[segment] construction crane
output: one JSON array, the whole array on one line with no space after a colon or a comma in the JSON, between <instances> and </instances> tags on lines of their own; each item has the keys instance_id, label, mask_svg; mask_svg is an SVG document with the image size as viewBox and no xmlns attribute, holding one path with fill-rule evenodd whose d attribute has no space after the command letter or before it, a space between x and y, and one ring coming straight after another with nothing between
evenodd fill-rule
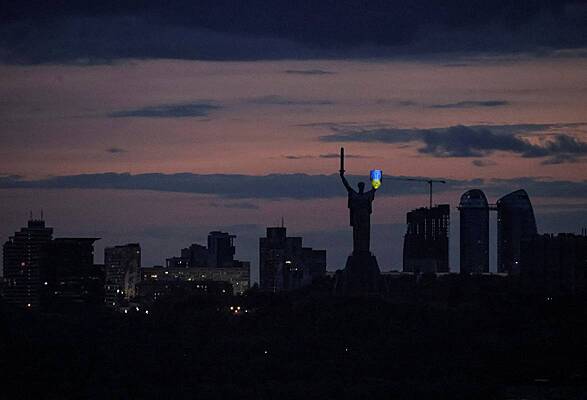
<instances>
[{"instance_id":1,"label":"construction crane","mask_svg":"<svg viewBox=\"0 0 587 400\"><path fill-rule=\"evenodd\" d=\"M394 179L409 181L425 182L429 184L429 205L431 210L432 208L432 195L433 191L432 186L433 188L433 183L441 183L445 184L446 182L445 180L435 179L414 178L396 178Z\"/></svg>"}]
</instances>

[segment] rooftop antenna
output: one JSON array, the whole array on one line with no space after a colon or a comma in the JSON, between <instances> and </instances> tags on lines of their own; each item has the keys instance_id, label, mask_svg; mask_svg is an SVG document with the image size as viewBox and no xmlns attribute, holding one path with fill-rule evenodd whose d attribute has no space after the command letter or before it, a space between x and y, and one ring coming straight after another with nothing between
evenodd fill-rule
<instances>
[{"instance_id":1,"label":"rooftop antenna","mask_svg":"<svg viewBox=\"0 0 587 400\"><path fill-rule=\"evenodd\" d=\"M281 220L281 228L284 228L284 218L282 215Z\"/></svg>"},{"instance_id":2,"label":"rooftop antenna","mask_svg":"<svg viewBox=\"0 0 587 400\"><path fill-rule=\"evenodd\" d=\"M44 216L43 209L41 209L40 216L41 214L41 218L39 219L44 220Z\"/></svg>"},{"instance_id":3,"label":"rooftop antenna","mask_svg":"<svg viewBox=\"0 0 587 400\"><path fill-rule=\"evenodd\" d=\"M29 220L32 220L33 218L33 214L31 209L29 212Z\"/></svg>"}]
</instances>

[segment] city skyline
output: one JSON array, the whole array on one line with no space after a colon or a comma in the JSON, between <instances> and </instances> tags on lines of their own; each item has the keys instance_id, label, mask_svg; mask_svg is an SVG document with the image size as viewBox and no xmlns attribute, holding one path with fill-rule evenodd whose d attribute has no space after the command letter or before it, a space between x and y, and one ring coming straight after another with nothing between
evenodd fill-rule
<instances>
[{"instance_id":1,"label":"city skyline","mask_svg":"<svg viewBox=\"0 0 587 400\"><path fill-rule=\"evenodd\" d=\"M500 220L505 220L505 214L501 211L502 207L500 204L506 199L512 198L512 196L518 196L521 194L530 210L532 228L534 233L529 232L530 236L537 233L536 228L537 225L532 212L532 204L524 189L519 189L517 190L502 196L496 203L489 203L485 200L484 205L476 205L484 207L486 213L489 215L490 210L497 211L501 213L495 221L487 217L487 219L483 224L478 221L474 222L475 229L483 230L484 229L491 230L492 234L487 238L485 239L485 245L489 251L485 257L492 260L490 268L486 269L482 268L475 271L477 272L505 272L505 270L501 271L500 270L499 262L500 254L500 242L504 240L504 238L500 238ZM447 259L449 263L442 268L442 270L447 269L446 272L461 272L461 268L458 264L454 264L455 260L458 262L462 262L462 257L464 249L469 247L463 247L463 243L461 239L462 230L455 235L450 233L455 231L456 228L450 229L451 225L456 224L458 230L461 225L461 220L463 217L462 209L463 205L463 199L470 195L470 193L475 193L479 192L484 199L485 197L483 192L477 189L467 191L462 194L460 204L452 211L449 204L444 204L436 205L433 210L437 210L444 209L443 213L447 219L446 226L441 229L446 229L448 242L441 246L446 246L446 250L443 251L445 255L440 258L449 256L446 252L449 248L450 257ZM413 232L416 226L413 221L414 217L410 215L416 215L413 213L424 213L422 216L428 212L429 208L423 207L419 207L419 208L411 210L406 214L407 220L402 240L394 244L396 246L402 246L403 250L400 254L403 260L401 265L395 268L387 266L382 269L384 271L397 271L402 270L406 271L406 255L405 250L407 234ZM170 262L174 262L175 259L179 260L182 259L174 256L170 257L172 253L160 255L162 261L151 263L147 263L143 266L169 266ZM237 238L237 235L217 231L215 228L207 234L208 247L210 247L210 243L211 237L216 237L213 235L219 235L227 238L226 240L230 239L230 243L233 243L233 240ZM190 247L195 246L198 248L205 249L206 240L202 240L201 238L192 238L189 242L183 243L175 243L176 249L180 246L189 245ZM260 259L253 257L252 263L253 265L251 277L253 282L258 282L259 278L259 270L255 267L259 265ZM40 218L35 217L33 211L29 211L29 221L37 221L37 220L45 222L44 217L44 211L40 209ZM418 254L425 257L432 256L431 249L425 250L427 251L414 253L413 251L409 253L411 257ZM239 254L251 254L257 250L257 248L253 249L249 248L244 250L241 248ZM328 270L335 271L341 267L334 265L329 262L327 265ZM450 210L453 213L457 212L457 220L449 222L450 216ZM277 229L279 224L275 224L273 225L267 225L264 229ZM475 236L471 236L468 240L465 241L465 246L470 246L469 242L474 239ZM579 230L583 234L585 228L581 227L575 232L566 232L569 233L578 233ZM233 255L236 253L236 246L232 244L231 251ZM537 232L541 234L552 234L557 232ZM129 242L122 237L121 241L117 244ZM283 216L280 223L282 227L285 227ZM483 245L481 245L479 256L483 257L481 254ZM526 218L525 214L521 213L524 215L516 217L519 218ZM467 222L470 230L472 226L470 222ZM79 236L79 233L71 233L75 236ZM183 256L183 251L189 250L186 248L182 250L182 258ZM517 243L519 239L514 239L513 242ZM96 261L102 261L99 256ZM383 245L391 247L389 243ZM434 224L431 219L428 223ZM421 229L424 229L424 225L422 225ZM508 225L507 230L511 229ZM108 245L103 247L107 249ZM254 239L259 239L261 235L260 236ZM468 221L470 217L466 217ZM425 239L423 235L421 239ZM200 245L204 242L204 246ZM199 265L205 265L205 261L204 263ZM400 181L403 178L399 178ZM444 264L447 261L443 261ZM509 219L508 224L510 224Z\"/></svg>"},{"instance_id":2,"label":"city skyline","mask_svg":"<svg viewBox=\"0 0 587 400\"><path fill-rule=\"evenodd\" d=\"M235 233L238 238L237 257L250 261L253 266L258 265L257 241L267 226L280 226L280 219L268 224L216 225L212 222L208 225L202 225L193 230L183 221L174 226L175 236L166 237L166 231L157 232L154 227L146 241L150 247L145 246L145 253L149 255L144 265L165 265L165 259L173 254L181 246L191 243L205 243L205 238L210 231L222 229ZM374 253L383 259L382 271L402 270L403 246L403 237L406 232L405 215L399 215L404 210L395 210L403 221L395 224L372 223ZM328 263L329 271L341 268L344 253L352 243L352 235L344 227L336 232L334 246L328 241L332 239L318 231L301 231L295 221L285 217L287 226L298 236L306 237L317 247L326 248L329 254ZM85 225L76 223L73 227L64 229L58 221L53 224L61 236L98 236L104 238L97 243L97 261L102 262L102 250L106 247L131 242L144 242L139 240L140 236L125 233L133 230L127 228L120 231L106 231L94 230L89 233L81 229ZM549 213L546 207L547 212L542 215L537 213L538 233L552 233L561 232L578 233L583 228L581 219L573 218L573 211L570 212L571 218L560 219L556 213ZM451 272L459 272L459 257L460 240L459 229L460 221L458 204L450 203L451 219L449 241L449 264ZM497 221L490 220L490 235L489 246L490 272L498 272L497 263ZM507 192L498 192L510 187L497 185L488 189L490 203L495 203L499 197L504 196ZM427 192L420 195L404 196L416 204L416 208L427 205ZM438 199L453 197L452 189L445 191L435 188L434 203L439 204ZM405 182L388 177L385 185L401 188ZM423 184L410 182L407 191L418 191L423 189ZM110 219L116 216L108 214L109 205L102 205L103 209L99 216ZM394 197L387 194L385 200L377 202L393 207ZM234 210L224 209L229 212L228 218L238 214L243 210L238 205ZM22 226L24 216L13 215L18 227ZM86 195L100 195L101 190L84 190ZM251 276L254 282L258 280L258 270L254 267ZM35 217L47 212L45 208L36 212L31 211ZM459 187L463 182L448 182L448 186ZM63 208L65 220L72 217ZM375 221L381 217L377 215L378 207L375 205ZM60 202L64 196L60 193L55 193ZM184 206L189 207L190 201L187 197ZM90 218L93 224L102 222ZM322 220L313 222L319 227ZM410 204L403 201L404 206L408 208ZM245 202L243 208L245 212L248 207ZM201 217L213 217L201 213ZM531 198L535 209L535 198ZM461 194L455 194L454 197L459 198ZM544 226L554 228L549 231ZM350 179L358 181L356 176ZM284 215L291 215L281 210ZM334 176L325 178L336 179ZM167 193L162 193L163 199ZM54 221L50 216L48 221ZM335 196L332 201L339 199ZM390 264L389 259L395 260ZM579 209L583 206L578 204Z\"/></svg>"},{"instance_id":3,"label":"city skyline","mask_svg":"<svg viewBox=\"0 0 587 400\"><path fill-rule=\"evenodd\" d=\"M220 16L233 15L230 4L201 3L196 9L183 2L163 10L150 2L144 9L127 2L103 2L101 7L88 8L66 1L61 9L24 2L7 8L0 43L0 202L0 239L4 240L19 227L30 210L46 209L47 219L66 233L104 237L96 249L128 241L143 243L145 263L157 264L180 243L189 243L215 229L234 232L250 252L238 256L255 262L254 244L267 225L278 225L282 215L294 235L304 236L318 247L328 249L332 266L342 267L350 240L345 222L344 191L337 184L337 151L342 144L347 150L347 174L354 186L359 176L367 183L370 169L383 169L384 180L373 215L373 248L383 269L401 269L401 239L405 232L404 216L408 211L426 205L426 185L413 182L392 182L391 176L414 176L446 179L449 183L435 188L435 203L451 205L451 269L458 270L458 198L466 189L482 189L493 202L505 194L524 187L532 199L540 232L578 232L586 223L587 172L583 167L587 154L587 82L584 31L585 6L576 2L538 3L517 6L501 3L475 3L465 15L457 1L446 3L390 1L371 9L345 4L331 8L320 2L303 5L311 24L281 1L264 7L266 18L257 25L254 5L241 8L238 28ZM544 28L558 33L544 36Z\"/></svg>"}]
</instances>

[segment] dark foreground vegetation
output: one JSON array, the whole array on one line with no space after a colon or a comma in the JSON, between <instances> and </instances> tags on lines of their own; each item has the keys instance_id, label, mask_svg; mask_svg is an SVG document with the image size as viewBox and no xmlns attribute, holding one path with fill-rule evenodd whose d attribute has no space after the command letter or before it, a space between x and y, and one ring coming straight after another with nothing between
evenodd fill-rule
<instances>
[{"instance_id":1,"label":"dark foreground vegetation","mask_svg":"<svg viewBox=\"0 0 587 400\"><path fill-rule=\"evenodd\" d=\"M4 305L0 311L0 362L3 398L76 399L298 399L552 399L584 398L587 391L587 305L584 300L553 298L507 296L488 293L473 296L459 291L435 291L416 290L406 297L333 297L324 287L286 295L270 295L259 293L233 299L194 297L168 300L155 305L148 312L118 313L104 309L36 313L12 309Z\"/></svg>"}]
</instances>

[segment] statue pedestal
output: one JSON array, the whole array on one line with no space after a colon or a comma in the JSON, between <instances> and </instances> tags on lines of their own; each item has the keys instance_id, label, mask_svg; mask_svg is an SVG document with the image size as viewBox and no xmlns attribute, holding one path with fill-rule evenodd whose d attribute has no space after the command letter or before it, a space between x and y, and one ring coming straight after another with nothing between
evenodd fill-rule
<instances>
[{"instance_id":1,"label":"statue pedestal","mask_svg":"<svg viewBox=\"0 0 587 400\"><path fill-rule=\"evenodd\" d=\"M345 295L353 295L376 294L380 293L382 286L382 280L376 257L369 252L354 252L348 257L344 270L337 272L335 287L336 294Z\"/></svg>"}]
</instances>

